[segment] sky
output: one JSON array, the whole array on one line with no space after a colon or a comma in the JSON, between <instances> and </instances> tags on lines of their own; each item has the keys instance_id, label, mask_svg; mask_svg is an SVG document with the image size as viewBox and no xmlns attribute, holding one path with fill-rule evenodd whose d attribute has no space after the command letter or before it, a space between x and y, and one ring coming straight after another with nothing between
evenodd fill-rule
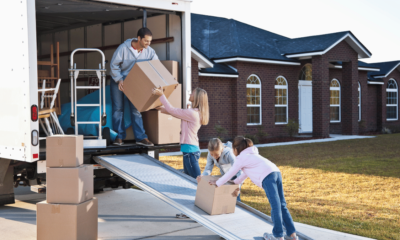
<instances>
[{"instance_id":1,"label":"sky","mask_svg":"<svg viewBox=\"0 0 400 240\"><path fill-rule=\"evenodd\" d=\"M400 60L400 0L281 0L207 0L193 0L191 7L192 13L195 13L232 19L291 38L309 36L344 31L351 31L357 38L372 54L371 58L359 59L368 63Z\"/></svg>"}]
</instances>

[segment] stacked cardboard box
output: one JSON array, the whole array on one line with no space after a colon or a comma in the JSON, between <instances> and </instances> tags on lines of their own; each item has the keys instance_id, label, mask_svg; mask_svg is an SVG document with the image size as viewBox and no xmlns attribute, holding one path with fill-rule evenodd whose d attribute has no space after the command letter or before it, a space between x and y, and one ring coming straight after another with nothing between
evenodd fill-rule
<instances>
[{"instance_id":1,"label":"stacked cardboard box","mask_svg":"<svg viewBox=\"0 0 400 240\"><path fill-rule=\"evenodd\" d=\"M93 165L83 165L83 136L65 135L58 135L56 136L47 137L46 142L46 168L46 180L47 184L46 191L47 193L46 200L37 204L37 240L56 239L81 240L97 239L97 232L98 204L97 199L93 197Z\"/></svg>"}]
</instances>

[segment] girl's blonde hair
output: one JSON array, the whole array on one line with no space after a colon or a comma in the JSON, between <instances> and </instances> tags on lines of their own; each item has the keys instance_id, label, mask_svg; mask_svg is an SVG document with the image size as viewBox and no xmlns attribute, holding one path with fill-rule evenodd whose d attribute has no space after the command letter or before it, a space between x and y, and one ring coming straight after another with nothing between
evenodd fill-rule
<instances>
[{"instance_id":1,"label":"girl's blonde hair","mask_svg":"<svg viewBox=\"0 0 400 240\"><path fill-rule=\"evenodd\" d=\"M217 151L222 149L223 147L222 141L218 138L214 138L210 140L208 144L208 150L211 152Z\"/></svg>"},{"instance_id":2,"label":"girl's blonde hair","mask_svg":"<svg viewBox=\"0 0 400 240\"><path fill-rule=\"evenodd\" d=\"M200 112L200 120L202 125L207 125L209 121L209 112L208 97L207 93L204 89L198 88L197 87L194 91L194 99L193 108L198 108Z\"/></svg>"}]
</instances>

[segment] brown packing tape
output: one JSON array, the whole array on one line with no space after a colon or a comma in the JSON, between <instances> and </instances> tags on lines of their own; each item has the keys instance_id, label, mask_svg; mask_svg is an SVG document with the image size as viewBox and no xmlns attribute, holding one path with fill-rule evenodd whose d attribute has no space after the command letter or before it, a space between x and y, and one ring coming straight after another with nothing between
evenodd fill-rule
<instances>
[{"instance_id":1,"label":"brown packing tape","mask_svg":"<svg viewBox=\"0 0 400 240\"><path fill-rule=\"evenodd\" d=\"M60 205L56 204L58 205L52 205L51 208L51 212L52 214L56 214L61 212L60 209Z\"/></svg>"}]
</instances>

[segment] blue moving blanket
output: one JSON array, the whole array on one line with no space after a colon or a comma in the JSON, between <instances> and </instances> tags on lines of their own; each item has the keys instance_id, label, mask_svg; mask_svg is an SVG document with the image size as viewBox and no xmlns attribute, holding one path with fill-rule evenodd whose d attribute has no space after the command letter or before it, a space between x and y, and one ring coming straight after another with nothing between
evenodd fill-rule
<instances>
[{"instance_id":1,"label":"blue moving blanket","mask_svg":"<svg viewBox=\"0 0 400 240\"><path fill-rule=\"evenodd\" d=\"M99 111L99 107L77 107L77 113L78 121L100 121L99 117L100 115ZM112 124L112 105L110 95L110 86L106 86L106 104L107 124L101 128L110 127L111 136L111 140L114 141L117 135L117 133L113 131ZM71 107L71 103L62 104L61 109L62 113L59 117L59 121L64 132L66 132L68 128L76 129L70 124ZM79 125L78 133L81 135L90 136L98 136L98 124L86 124L84 125ZM96 91L78 100L78 104L99 104L99 91ZM129 104L129 100L125 97L124 108L124 112L125 130L131 125L131 121ZM103 108L102 106L101 111L102 115Z\"/></svg>"}]
</instances>

